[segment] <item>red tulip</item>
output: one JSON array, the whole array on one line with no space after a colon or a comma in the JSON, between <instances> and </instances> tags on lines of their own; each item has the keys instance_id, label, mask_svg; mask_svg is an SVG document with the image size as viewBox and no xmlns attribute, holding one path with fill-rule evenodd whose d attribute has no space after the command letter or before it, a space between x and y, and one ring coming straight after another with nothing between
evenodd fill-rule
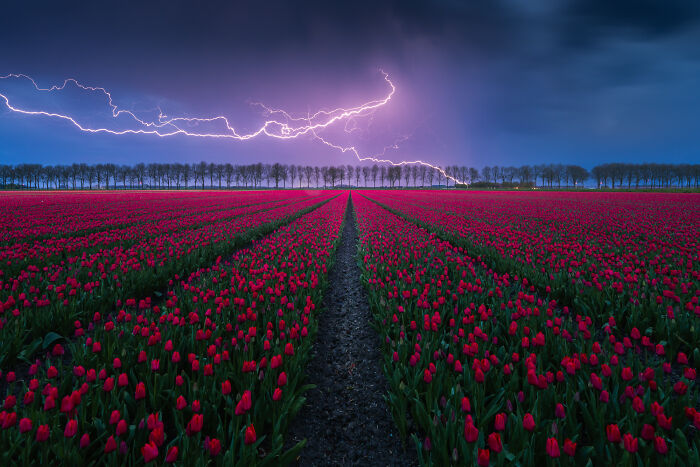
<instances>
[{"instance_id":1,"label":"red tulip","mask_svg":"<svg viewBox=\"0 0 700 467\"><path fill-rule=\"evenodd\" d=\"M50 434L50 430L48 425L40 425L37 430L36 435L36 441L41 442L45 441L49 438Z\"/></svg>"},{"instance_id":2,"label":"red tulip","mask_svg":"<svg viewBox=\"0 0 700 467\"><path fill-rule=\"evenodd\" d=\"M253 425L252 424L247 427L246 428L244 442L247 445L254 444L257 439L256 433Z\"/></svg>"},{"instance_id":3,"label":"red tulip","mask_svg":"<svg viewBox=\"0 0 700 467\"><path fill-rule=\"evenodd\" d=\"M491 451L498 453L502 451L502 445L500 433L494 432L489 434L487 441L488 446Z\"/></svg>"},{"instance_id":4,"label":"red tulip","mask_svg":"<svg viewBox=\"0 0 700 467\"><path fill-rule=\"evenodd\" d=\"M488 466L490 462L490 453L489 449L479 449L478 452L477 462L480 467L488 467Z\"/></svg>"},{"instance_id":5,"label":"red tulip","mask_svg":"<svg viewBox=\"0 0 700 467\"><path fill-rule=\"evenodd\" d=\"M172 446L168 451L165 461L168 463L173 463L177 460L178 454L178 447L176 446Z\"/></svg>"},{"instance_id":6,"label":"red tulip","mask_svg":"<svg viewBox=\"0 0 700 467\"><path fill-rule=\"evenodd\" d=\"M115 432L117 436L122 436L128 429L125 419L124 421L123 419L118 422Z\"/></svg>"},{"instance_id":7,"label":"red tulip","mask_svg":"<svg viewBox=\"0 0 700 467\"><path fill-rule=\"evenodd\" d=\"M3 407L7 410L11 409L15 406L16 402L16 397L13 395L8 395L5 400L4 402L4 406Z\"/></svg>"},{"instance_id":8,"label":"red tulip","mask_svg":"<svg viewBox=\"0 0 700 467\"><path fill-rule=\"evenodd\" d=\"M523 427L527 430L531 432L535 429L535 422L533 417L530 413L526 413L523 420Z\"/></svg>"},{"instance_id":9,"label":"red tulip","mask_svg":"<svg viewBox=\"0 0 700 467\"><path fill-rule=\"evenodd\" d=\"M464 434L466 441L470 443L474 442L478 439L479 431L474 424L470 421L465 421Z\"/></svg>"},{"instance_id":10,"label":"red tulip","mask_svg":"<svg viewBox=\"0 0 700 467\"><path fill-rule=\"evenodd\" d=\"M154 442L150 442L145 444L145 445L141 447L141 452L143 456L145 463L148 463L157 458L159 454L158 448Z\"/></svg>"},{"instance_id":11,"label":"red tulip","mask_svg":"<svg viewBox=\"0 0 700 467\"><path fill-rule=\"evenodd\" d=\"M556 438L548 438L546 442L546 451L549 456L553 458L557 458L560 457L560 451L558 442Z\"/></svg>"},{"instance_id":12,"label":"red tulip","mask_svg":"<svg viewBox=\"0 0 700 467\"><path fill-rule=\"evenodd\" d=\"M103 385L103 391L107 392L111 391L114 387L114 378L112 377L110 377L106 379Z\"/></svg>"},{"instance_id":13,"label":"red tulip","mask_svg":"<svg viewBox=\"0 0 700 467\"><path fill-rule=\"evenodd\" d=\"M146 394L145 384L143 382L139 382L136 387L134 396L135 400L139 400L145 398Z\"/></svg>"},{"instance_id":14,"label":"red tulip","mask_svg":"<svg viewBox=\"0 0 700 467\"><path fill-rule=\"evenodd\" d=\"M626 433L623 437L623 441L624 447L628 452L637 452L638 448L638 439L631 434L630 433Z\"/></svg>"},{"instance_id":15,"label":"red tulip","mask_svg":"<svg viewBox=\"0 0 700 467\"><path fill-rule=\"evenodd\" d=\"M107 440L107 442L105 445L105 454L108 454L113 451L117 449L117 442L114 438L114 436L110 436Z\"/></svg>"},{"instance_id":16,"label":"red tulip","mask_svg":"<svg viewBox=\"0 0 700 467\"><path fill-rule=\"evenodd\" d=\"M32 430L32 420L28 418L22 418L19 423L19 427L20 433L24 433Z\"/></svg>"},{"instance_id":17,"label":"red tulip","mask_svg":"<svg viewBox=\"0 0 700 467\"><path fill-rule=\"evenodd\" d=\"M623 380L628 381L632 379L633 378L633 374L631 368L627 367L626 367L622 369L622 371L621 375Z\"/></svg>"},{"instance_id":18,"label":"red tulip","mask_svg":"<svg viewBox=\"0 0 700 467\"><path fill-rule=\"evenodd\" d=\"M203 415L195 413L192 418L188 423L186 430L186 434L190 437L192 434L200 432L203 424Z\"/></svg>"},{"instance_id":19,"label":"red tulip","mask_svg":"<svg viewBox=\"0 0 700 467\"><path fill-rule=\"evenodd\" d=\"M183 396L179 396L176 401L176 406L177 410L183 410L187 405L186 399Z\"/></svg>"},{"instance_id":20,"label":"red tulip","mask_svg":"<svg viewBox=\"0 0 700 467\"><path fill-rule=\"evenodd\" d=\"M221 449L221 445L219 440L215 438L210 440L209 445L209 449L210 455L214 457L218 455L220 453Z\"/></svg>"},{"instance_id":21,"label":"red tulip","mask_svg":"<svg viewBox=\"0 0 700 467\"><path fill-rule=\"evenodd\" d=\"M65 428L64 433L64 437L69 438L70 438L76 435L78 426L77 421L78 420L72 419L70 420L69 420Z\"/></svg>"},{"instance_id":22,"label":"red tulip","mask_svg":"<svg viewBox=\"0 0 700 467\"><path fill-rule=\"evenodd\" d=\"M121 373L118 377L117 384L120 387L124 387L128 385L128 377L125 373Z\"/></svg>"},{"instance_id":23,"label":"red tulip","mask_svg":"<svg viewBox=\"0 0 700 467\"><path fill-rule=\"evenodd\" d=\"M564 444L564 451L568 456L572 456L573 457L575 455L577 443L573 442L570 439L566 438Z\"/></svg>"},{"instance_id":24,"label":"red tulip","mask_svg":"<svg viewBox=\"0 0 700 467\"><path fill-rule=\"evenodd\" d=\"M655 430L653 426L649 424L644 424L641 431L641 436L644 440L649 441L651 441L655 436Z\"/></svg>"},{"instance_id":25,"label":"red tulip","mask_svg":"<svg viewBox=\"0 0 700 467\"><path fill-rule=\"evenodd\" d=\"M506 414L504 413L498 413L500 414L496 414L494 424L494 429L499 431L503 431L505 430L506 418Z\"/></svg>"},{"instance_id":26,"label":"red tulip","mask_svg":"<svg viewBox=\"0 0 700 467\"><path fill-rule=\"evenodd\" d=\"M619 427L615 424L609 424L606 428L606 432L608 441L615 443L616 443L620 442L621 438L621 433L620 435Z\"/></svg>"},{"instance_id":27,"label":"red tulip","mask_svg":"<svg viewBox=\"0 0 700 467\"><path fill-rule=\"evenodd\" d=\"M558 403L555 408L555 416L562 419L565 418L566 414L565 415L565 410L564 406L560 403Z\"/></svg>"},{"instance_id":28,"label":"red tulip","mask_svg":"<svg viewBox=\"0 0 700 467\"><path fill-rule=\"evenodd\" d=\"M241 398L238 402L235 409L235 415L240 415L244 414L251 409L252 405L252 400L251 393L249 390L245 390Z\"/></svg>"},{"instance_id":29,"label":"red tulip","mask_svg":"<svg viewBox=\"0 0 700 467\"><path fill-rule=\"evenodd\" d=\"M654 446L656 450L659 454L665 455L668 451L668 447L664 438L662 437L657 436L654 440Z\"/></svg>"},{"instance_id":30,"label":"red tulip","mask_svg":"<svg viewBox=\"0 0 700 467\"><path fill-rule=\"evenodd\" d=\"M294 355L294 348L291 342L288 342L285 346L284 354L289 356Z\"/></svg>"}]
</instances>

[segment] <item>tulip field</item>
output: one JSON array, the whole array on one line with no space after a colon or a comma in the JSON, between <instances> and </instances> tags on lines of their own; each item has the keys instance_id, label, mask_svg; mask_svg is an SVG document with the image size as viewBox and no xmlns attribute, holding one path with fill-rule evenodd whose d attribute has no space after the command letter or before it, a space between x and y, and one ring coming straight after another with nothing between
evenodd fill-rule
<instances>
[{"instance_id":1,"label":"tulip field","mask_svg":"<svg viewBox=\"0 0 700 467\"><path fill-rule=\"evenodd\" d=\"M376 328L387 385L386 403L406 446L412 445L419 465L700 465L700 397L696 368L700 361L700 194L379 190L272 190L268 191L107 192L0 192L0 465L60 464L89 465L281 465L297 463L306 443L291 443L287 430L306 401L306 373L326 295L334 292L329 276L340 241L356 245L360 276L374 321L359 324ZM357 239L343 234L348 218L357 223Z\"/></svg>"}]
</instances>

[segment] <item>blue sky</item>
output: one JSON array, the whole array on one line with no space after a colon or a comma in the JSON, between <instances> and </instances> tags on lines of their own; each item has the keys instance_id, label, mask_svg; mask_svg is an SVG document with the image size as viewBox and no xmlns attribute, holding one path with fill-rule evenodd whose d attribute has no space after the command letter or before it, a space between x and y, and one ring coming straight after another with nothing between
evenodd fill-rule
<instances>
[{"instance_id":1,"label":"blue sky","mask_svg":"<svg viewBox=\"0 0 700 467\"><path fill-rule=\"evenodd\" d=\"M363 154L371 154L402 137L409 137L390 155L394 160L422 158L441 165L511 165L573 162L588 167L605 162L699 162L700 64L700 3L687 1L552 1L496 0L488 2L381 2L365 0L346 2L192 2L174 0L150 2L12 2L0 19L0 75L25 72L47 87L69 77L111 89L117 105L145 114L158 106L170 115L225 115L238 129L254 129L264 118L249 102L256 101L302 114L322 108L349 106L383 96L388 91L377 68L387 70L398 89L393 100L370 118L360 119L351 140L329 131L328 136L355 144ZM243 142L174 137L90 135L54 118L19 116L0 105L0 161L7 163L137 162L200 161L243 163L253 161L311 164L353 163L353 156L340 153L307 138L291 141L258 140ZM105 121L105 102L79 95L64 95L51 100L0 79L0 91L31 108L53 106L90 124Z\"/></svg>"}]
</instances>

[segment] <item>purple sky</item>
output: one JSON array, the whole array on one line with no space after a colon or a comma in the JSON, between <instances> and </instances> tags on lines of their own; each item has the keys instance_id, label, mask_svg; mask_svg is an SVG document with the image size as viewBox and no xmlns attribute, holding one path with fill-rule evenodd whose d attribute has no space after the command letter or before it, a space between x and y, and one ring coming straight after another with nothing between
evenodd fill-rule
<instances>
[{"instance_id":1,"label":"purple sky","mask_svg":"<svg viewBox=\"0 0 700 467\"><path fill-rule=\"evenodd\" d=\"M337 129L325 133L329 138L354 144L365 154L375 153L401 136L410 135L390 157L395 160L420 158L442 165L513 165L561 162L591 166L603 162L700 162L697 123L700 113L700 10L696 1L553 1L497 0L489 2L379 2L364 0L352 2L204 2L102 2L87 5L68 2L15 2L0 16L0 75L25 72L47 87L68 77L110 89L118 106L144 114L158 106L171 116L206 116L223 114L240 130L254 130L263 117L249 102L257 101L296 113L353 105L384 96L388 90L377 68L387 71L398 88L393 100L372 117L358 121L359 130L343 141ZM247 142L176 137L88 135L59 120L15 115L2 108L0 114L0 161L7 163L135 162L200 161L240 163L254 161L328 165L353 163L354 159L311 140L276 141L262 138ZM94 124L104 121L106 106L83 95L70 94L47 100L0 80L0 93L12 91L12 97L29 106L50 106Z\"/></svg>"}]
</instances>

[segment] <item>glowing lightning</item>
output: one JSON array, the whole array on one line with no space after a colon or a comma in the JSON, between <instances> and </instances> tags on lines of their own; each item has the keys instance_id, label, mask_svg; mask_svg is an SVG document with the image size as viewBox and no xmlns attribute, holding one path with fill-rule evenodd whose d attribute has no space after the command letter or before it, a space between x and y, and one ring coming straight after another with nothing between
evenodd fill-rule
<instances>
[{"instance_id":1,"label":"glowing lightning","mask_svg":"<svg viewBox=\"0 0 700 467\"><path fill-rule=\"evenodd\" d=\"M264 115L268 118L261 127L250 133L239 134L231 125L226 116L204 117L179 117L169 118L160 111L157 121L148 122L138 117L131 111L120 109L114 102L111 93L103 87L86 86L71 78L67 79L59 86L54 85L49 88L40 88L33 78L24 74L10 74L0 77L0 79L24 79L30 81L37 91L50 92L63 90L70 84L84 91L100 93L106 97L113 118L123 116L129 118L141 128L116 130L101 127L93 128L85 126L69 115L41 110L29 110L13 106L5 94L0 93L0 97L10 111L26 115L51 117L68 121L81 131L91 133L107 133L115 135L134 134L147 134L162 137L177 135L206 138L225 138L243 141L262 135L279 139L294 139L304 135L308 135L328 146L344 153L352 152L360 162L367 161L390 164L395 166L419 164L432 168L456 183L465 183L447 174L442 168L420 160L396 162L382 158L389 149L398 149L398 143L406 139L406 136L384 148L382 152L373 156L361 156L355 146L341 146L325 139L317 133L342 120L346 121L345 128L348 132L348 123L358 117L368 116L391 100L397 90L386 72L381 71L385 82L390 86L390 91L384 98L373 100L352 108L338 108L331 110L323 110L301 117L296 117L281 109L270 108L260 103L254 103L263 109ZM225 132L200 132L183 128L182 124L209 124L221 121L226 128ZM282 117L275 120L275 116Z\"/></svg>"}]
</instances>

